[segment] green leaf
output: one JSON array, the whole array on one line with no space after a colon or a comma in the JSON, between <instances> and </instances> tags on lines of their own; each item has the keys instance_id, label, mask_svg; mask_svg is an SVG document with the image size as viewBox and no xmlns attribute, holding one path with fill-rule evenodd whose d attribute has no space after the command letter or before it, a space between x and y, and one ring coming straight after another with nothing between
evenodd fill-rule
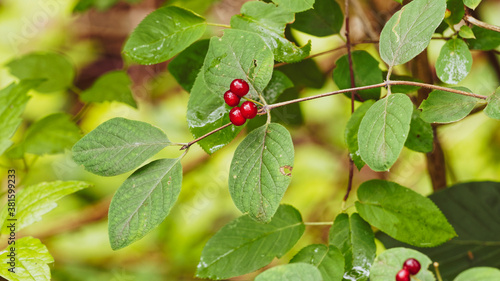
<instances>
[{"instance_id":1,"label":"green leaf","mask_svg":"<svg viewBox=\"0 0 500 281\"><path fill-rule=\"evenodd\" d=\"M447 41L443 46L437 59L436 64L436 73L440 80L448 84L457 84L467 76L471 69L472 65L472 56L468 47L463 40L459 38L455 38Z\"/></svg>"},{"instance_id":2,"label":"green leaf","mask_svg":"<svg viewBox=\"0 0 500 281\"><path fill-rule=\"evenodd\" d=\"M421 88L417 86L407 85L392 85L391 87L392 93L400 93L407 94L411 93L416 92ZM390 80L408 81L421 82L423 82L420 80L410 76L400 75L391 74ZM382 74L383 77L387 77L387 71L383 71Z\"/></svg>"},{"instance_id":3,"label":"green leaf","mask_svg":"<svg viewBox=\"0 0 500 281\"><path fill-rule=\"evenodd\" d=\"M401 4L402 4L403 0L393 0L395 1Z\"/></svg>"},{"instance_id":4,"label":"green leaf","mask_svg":"<svg viewBox=\"0 0 500 281\"><path fill-rule=\"evenodd\" d=\"M344 135L346 144L349 150L350 156L359 171L366 163L361 159L359 150L358 141L358 133L360 124L368 109L376 102L372 100L368 100L355 110L355 111L351 116L346 126Z\"/></svg>"},{"instance_id":5,"label":"green leaf","mask_svg":"<svg viewBox=\"0 0 500 281\"><path fill-rule=\"evenodd\" d=\"M209 39L201 40L196 42L180 53L168 64L168 70L181 86L188 92L190 92L195 82L197 75L200 71L203 65L203 62L208 51L209 45Z\"/></svg>"},{"instance_id":6,"label":"green leaf","mask_svg":"<svg viewBox=\"0 0 500 281\"><path fill-rule=\"evenodd\" d=\"M393 280L399 270L400 271L406 259L413 258L419 261L421 265L421 270L411 279L413 280L428 281L434 281L436 280L432 272L427 269L432 262L427 256L415 250L404 248L394 248L385 251L378 255L371 269L370 280L373 281L382 281Z\"/></svg>"},{"instance_id":7,"label":"green leaf","mask_svg":"<svg viewBox=\"0 0 500 281\"><path fill-rule=\"evenodd\" d=\"M288 76L294 83L298 87L304 86L305 87L317 89L321 89L325 83L326 79L325 75L321 71L315 61L311 59L307 59L297 63L282 65L277 68Z\"/></svg>"},{"instance_id":8,"label":"green leaf","mask_svg":"<svg viewBox=\"0 0 500 281\"><path fill-rule=\"evenodd\" d=\"M426 100L424 100L420 106L422 110L421 118L428 123L448 123L460 120L466 117L473 109L477 102L476 98L443 91L437 90L431 92ZM453 87L456 89L468 92L472 92L470 90L464 87Z\"/></svg>"},{"instance_id":9,"label":"green leaf","mask_svg":"<svg viewBox=\"0 0 500 281\"><path fill-rule=\"evenodd\" d=\"M64 90L68 88L72 85L75 74L74 66L70 63L66 57L56 53L31 53L12 61L5 65L8 67L11 74L21 80L28 79L43 79L46 80L34 89L41 93L49 93Z\"/></svg>"},{"instance_id":10,"label":"green leaf","mask_svg":"<svg viewBox=\"0 0 500 281\"><path fill-rule=\"evenodd\" d=\"M10 281L47 281L51 280L51 274L48 264L55 261L48 251L47 247L41 243L39 239L27 236L16 240L14 245L12 244L2 251L0 253L1 267L0 276ZM9 271L10 265L9 266L10 258L9 256L11 247L15 248L16 260L14 273Z\"/></svg>"},{"instance_id":11,"label":"green leaf","mask_svg":"<svg viewBox=\"0 0 500 281\"><path fill-rule=\"evenodd\" d=\"M204 64L202 72L203 72L206 85L208 89L220 97L220 100L223 101L222 95L228 90L229 86L234 79L243 79L248 82L250 89L248 96L254 98L258 98L258 93L262 93L269 82L272 76L274 60L272 52L263 40L257 34L240 30L230 30L225 31L222 38L213 37L210 41L210 46Z\"/></svg>"},{"instance_id":12,"label":"green leaf","mask_svg":"<svg viewBox=\"0 0 500 281\"><path fill-rule=\"evenodd\" d=\"M291 180L291 174L293 169L294 155L293 143L289 132L282 126L275 123L271 123L254 130L240 143L236 150L231 164L229 178L229 189L233 200L237 208L244 213L249 213L250 217L261 222L269 222L280 205L279 204Z\"/></svg>"},{"instance_id":13,"label":"green leaf","mask_svg":"<svg viewBox=\"0 0 500 281\"><path fill-rule=\"evenodd\" d=\"M480 4L481 0L463 0L464 4L468 7L472 9L474 9Z\"/></svg>"},{"instance_id":14,"label":"green leaf","mask_svg":"<svg viewBox=\"0 0 500 281\"><path fill-rule=\"evenodd\" d=\"M415 0L404 6L401 10L394 14L391 18L385 25L381 33L379 51L383 60L390 66L403 64L411 60L425 49L428 45L434 32L444 18L446 7L446 0Z\"/></svg>"},{"instance_id":15,"label":"green leaf","mask_svg":"<svg viewBox=\"0 0 500 281\"><path fill-rule=\"evenodd\" d=\"M447 8L451 13L445 20L448 24L449 25L454 25L459 23L462 19L465 13L464 5L462 0L447 0Z\"/></svg>"},{"instance_id":16,"label":"green leaf","mask_svg":"<svg viewBox=\"0 0 500 281\"><path fill-rule=\"evenodd\" d=\"M200 72L193 86L189 99L187 111L187 119L189 128L194 138L198 138L230 122L229 115L229 106L226 105L223 98L223 93L217 93L209 90L203 77L202 72ZM207 153L211 154L231 142L241 130L244 126L235 126L231 126L215 133L197 142Z\"/></svg>"},{"instance_id":17,"label":"green leaf","mask_svg":"<svg viewBox=\"0 0 500 281\"><path fill-rule=\"evenodd\" d=\"M177 199L181 189L182 181L182 167L180 163L180 158L175 159L164 159L156 160L142 167L133 173L119 188L113 198L109 210L109 223L108 228L110 243L113 250L123 248L140 239L157 226L166 218Z\"/></svg>"},{"instance_id":18,"label":"green leaf","mask_svg":"<svg viewBox=\"0 0 500 281\"><path fill-rule=\"evenodd\" d=\"M355 280L362 281L367 280L370 275L370 269L376 254L376 248L374 240L374 235L370 225L365 221L356 212L350 216L344 213L337 215L329 234L329 244L339 248L345 259L345 272L343 276L344 280Z\"/></svg>"},{"instance_id":19,"label":"green leaf","mask_svg":"<svg viewBox=\"0 0 500 281\"><path fill-rule=\"evenodd\" d=\"M105 11L109 9L119 2L119 0L80 0L76 5L73 10L73 13L80 12L84 12L94 7L99 11L101 12Z\"/></svg>"},{"instance_id":20,"label":"green leaf","mask_svg":"<svg viewBox=\"0 0 500 281\"><path fill-rule=\"evenodd\" d=\"M354 77L356 87L364 86L381 83L383 82L382 72L378 66L379 62L366 51L354 51L352 54L352 58ZM348 58L347 54L337 60L335 68L333 72L333 78L339 89L347 89L351 88L351 82ZM359 91L357 92L363 100L373 99L377 101L380 97L380 88L376 88ZM350 98L351 94L349 93L344 94Z\"/></svg>"},{"instance_id":21,"label":"green leaf","mask_svg":"<svg viewBox=\"0 0 500 281\"><path fill-rule=\"evenodd\" d=\"M477 39L468 39L467 41L471 50L484 50L482 51L492 50L500 46L500 33L495 31L490 30L475 26L473 25L472 30L476 38Z\"/></svg>"},{"instance_id":22,"label":"green leaf","mask_svg":"<svg viewBox=\"0 0 500 281\"><path fill-rule=\"evenodd\" d=\"M413 112L408 137L405 143L405 146L410 149L418 152L427 153L433 151L433 131L432 126L428 123L421 119L420 115L421 115L420 111L414 108Z\"/></svg>"},{"instance_id":23,"label":"green leaf","mask_svg":"<svg viewBox=\"0 0 500 281\"><path fill-rule=\"evenodd\" d=\"M314 4L314 8L301 13L296 14L295 19L291 27L302 32L321 37L327 36L339 33L342 27L344 19L343 13L337 1L325 0L316 0Z\"/></svg>"},{"instance_id":24,"label":"green leaf","mask_svg":"<svg viewBox=\"0 0 500 281\"><path fill-rule=\"evenodd\" d=\"M255 278L255 281L323 281L322 275L318 269L312 265L305 263L296 263L292 264L289 264L277 266L267 270L260 274Z\"/></svg>"},{"instance_id":25,"label":"green leaf","mask_svg":"<svg viewBox=\"0 0 500 281\"><path fill-rule=\"evenodd\" d=\"M116 101L121 102L137 109L137 105L134 99L130 88L132 81L125 71L112 71L104 74L98 78L90 88L82 92L80 96L81 100L87 103L92 102Z\"/></svg>"},{"instance_id":26,"label":"green leaf","mask_svg":"<svg viewBox=\"0 0 500 281\"><path fill-rule=\"evenodd\" d=\"M168 6L159 8L147 16L137 27L132 33L124 46L123 50L124 54L140 64L154 64L163 62L171 58L192 44L202 36L206 28L206 20L190 11L174 6Z\"/></svg>"},{"instance_id":27,"label":"green leaf","mask_svg":"<svg viewBox=\"0 0 500 281\"><path fill-rule=\"evenodd\" d=\"M366 113L361 122L358 133L359 152L362 159L373 171L385 171L389 169L398 158L401 151L407 138L410 127L413 105L410 99L405 94L391 94L391 95L376 102Z\"/></svg>"},{"instance_id":28,"label":"green leaf","mask_svg":"<svg viewBox=\"0 0 500 281\"><path fill-rule=\"evenodd\" d=\"M489 96L487 101L489 102L484 110L484 112L488 117L500 120L500 87L498 87L493 95Z\"/></svg>"},{"instance_id":29,"label":"green leaf","mask_svg":"<svg viewBox=\"0 0 500 281\"><path fill-rule=\"evenodd\" d=\"M472 30L469 26L465 25L462 25L460 28L459 32L459 36L465 39L474 39L476 38Z\"/></svg>"},{"instance_id":30,"label":"green leaf","mask_svg":"<svg viewBox=\"0 0 500 281\"><path fill-rule=\"evenodd\" d=\"M6 234L11 232L7 227L11 222L6 219L16 218L16 232L42 219L42 215L46 214L57 206L56 201L64 197L65 196L91 186L91 185L85 182L77 181L55 181L53 182L45 182L27 187L23 189L16 194L16 201L17 209L15 215L8 210L9 206L6 204L0 212L0 220L2 224L1 234Z\"/></svg>"},{"instance_id":31,"label":"green leaf","mask_svg":"<svg viewBox=\"0 0 500 281\"><path fill-rule=\"evenodd\" d=\"M114 118L105 122L89 133L74 145L73 150L73 158L76 163L84 166L86 170L95 174L103 176L112 176L121 174L132 170L167 146L171 144L164 132L148 123L120 118Z\"/></svg>"},{"instance_id":32,"label":"green leaf","mask_svg":"<svg viewBox=\"0 0 500 281\"><path fill-rule=\"evenodd\" d=\"M300 213L296 209L291 206L285 205L281 205L272 220L268 224L263 224L255 221L248 215L241 216L223 227L208 241L203 250L197 269L196 276L199 278L222 279L230 278L252 272L267 265L276 257L280 258L290 250L301 237L305 229Z\"/></svg>"},{"instance_id":33,"label":"green leaf","mask_svg":"<svg viewBox=\"0 0 500 281\"><path fill-rule=\"evenodd\" d=\"M332 245L328 246L321 244L314 244L305 247L298 252L289 263L308 263L318 268L324 281L341 281L344 274L344 258L342 254L339 249Z\"/></svg>"},{"instance_id":34,"label":"green leaf","mask_svg":"<svg viewBox=\"0 0 500 281\"><path fill-rule=\"evenodd\" d=\"M0 156L14 143L10 139L14 134L19 126L22 122L21 114L22 114L29 99L28 91L42 83L42 80L23 80L17 84L13 83L0 91L0 128L2 128L0 131Z\"/></svg>"},{"instance_id":35,"label":"green leaf","mask_svg":"<svg viewBox=\"0 0 500 281\"><path fill-rule=\"evenodd\" d=\"M273 2L277 4L281 8L283 8L294 13L296 13L311 9L313 6L315 2L315 0L273 0Z\"/></svg>"},{"instance_id":36,"label":"green leaf","mask_svg":"<svg viewBox=\"0 0 500 281\"><path fill-rule=\"evenodd\" d=\"M294 21L294 13L270 3L266 3L258 1L252 1L244 4L241 9L241 14L231 17L231 27L235 29L239 29L257 33L264 40L268 47L273 51L275 60L282 62L296 62L300 61L309 55L311 48L310 42L300 49L293 43L286 39L284 34L286 24Z\"/></svg>"},{"instance_id":37,"label":"green leaf","mask_svg":"<svg viewBox=\"0 0 500 281\"><path fill-rule=\"evenodd\" d=\"M496 268L488 267L475 267L477 268L472 268L465 271L458 275L454 280L455 281L479 281L496 280L500 280L500 270Z\"/></svg>"},{"instance_id":38,"label":"green leaf","mask_svg":"<svg viewBox=\"0 0 500 281\"><path fill-rule=\"evenodd\" d=\"M469 182L455 185L430 195L429 198L436 204L456 230L458 236L445 244L432 248L419 248L418 250L429 256L434 261L440 263L439 268L444 280L452 280L461 272L469 268L480 266L487 266L496 267L500 266L500 227L500 211L498 203L500 199L500 182ZM394 247L412 247L393 239L382 233L378 233L377 237L387 248Z\"/></svg>"},{"instance_id":39,"label":"green leaf","mask_svg":"<svg viewBox=\"0 0 500 281\"><path fill-rule=\"evenodd\" d=\"M396 183L380 180L372 180L363 183L359 188L357 193L359 201L355 202L356 208L360 215L373 226L379 229L397 240L419 247L431 247L439 245L457 236L452 226L447 222L446 218L432 201L410 189L404 187Z\"/></svg>"},{"instance_id":40,"label":"green leaf","mask_svg":"<svg viewBox=\"0 0 500 281\"><path fill-rule=\"evenodd\" d=\"M262 94L268 104L275 103L280 95L286 90L294 86L293 82L281 71L273 71L273 73L270 81L264 90Z\"/></svg>"},{"instance_id":41,"label":"green leaf","mask_svg":"<svg viewBox=\"0 0 500 281\"><path fill-rule=\"evenodd\" d=\"M25 152L38 155L62 153L66 149L70 149L81 137L81 133L79 128L72 120L72 116L65 113L55 113L45 117L32 124L25 133L25 137L21 145L23 146Z\"/></svg>"}]
</instances>

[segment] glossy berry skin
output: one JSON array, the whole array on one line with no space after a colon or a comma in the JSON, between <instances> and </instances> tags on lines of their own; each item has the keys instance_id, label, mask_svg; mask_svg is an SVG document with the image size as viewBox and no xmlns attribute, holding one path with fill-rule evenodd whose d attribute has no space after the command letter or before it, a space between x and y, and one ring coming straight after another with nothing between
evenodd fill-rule
<instances>
[{"instance_id":1,"label":"glossy berry skin","mask_svg":"<svg viewBox=\"0 0 500 281\"><path fill-rule=\"evenodd\" d=\"M258 110L256 105L253 102L249 101L245 101L241 106L241 110L242 114L246 119L250 119L254 118L257 114Z\"/></svg>"},{"instance_id":2,"label":"glossy berry skin","mask_svg":"<svg viewBox=\"0 0 500 281\"><path fill-rule=\"evenodd\" d=\"M246 95L249 91L249 86L247 82L242 79L236 79L232 81L230 85L230 91L239 96L240 97L242 97Z\"/></svg>"},{"instance_id":3,"label":"glossy berry skin","mask_svg":"<svg viewBox=\"0 0 500 281\"><path fill-rule=\"evenodd\" d=\"M229 113L230 122L236 126L240 126L242 125L246 122L246 118L242 115L241 108L239 107L235 107L231 109Z\"/></svg>"},{"instance_id":4,"label":"glossy berry skin","mask_svg":"<svg viewBox=\"0 0 500 281\"><path fill-rule=\"evenodd\" d=\"M240 97L235 94L234 93L230 91L226 91L224 95L224 99L226 103L227 104L232 107L237 106L240 102Z\"/></svg>"},{"instance_id":5,"label":"glossy berry skin","mask_svg":"<svg viewBox=\"0 0 500 281\"><path fill-rule=\"evenodd\" d=\"M410 273L405 269L401 269L396 275L396 281L410 281Z\"/></svg>"},{"instance_id":6,"label":"glossy berry skin","mask_svg":"<svg viewBox=\"0 0 500 281\"><path fill-rule=\"evenodd\" d=\"M420 263L415 259L414 258L410 258L406 260L403 265L403 269L406 269L411 275L415 275L420 271L421 267Z\"/></svg>"}]
</instances>

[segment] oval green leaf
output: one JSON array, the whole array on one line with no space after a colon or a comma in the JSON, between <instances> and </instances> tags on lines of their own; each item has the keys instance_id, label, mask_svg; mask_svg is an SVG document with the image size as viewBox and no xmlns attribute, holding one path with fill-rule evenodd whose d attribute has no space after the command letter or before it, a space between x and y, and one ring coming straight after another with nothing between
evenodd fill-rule
<instances>
[{"instance_id":1,"label":"oval green leaf","mask_svg":"<svg viewBox=\"0 0 500 281\"><path fill-rule=\"evenodd\" d=\"M435 30L443 20L446 8L446 0L415 0L404 6L401 10L394 14L391 18L385 25L381 33L379 51L383 60L390 66L403 64L411 60L425 49L428 45Z\"/></svg>"},{"instance_id":2,"label":"oval green leaf","mask_svg":"<svg viewBox=\"0 0 500 281\"><path fill-rule=\"evenodd\" d=\"M476 38L472 30L469 26L465 25L463 25L462 27L461 25L459 32L459 36L465 39L474 39Z\"/></svg>"},{"instance_id":3,"label":"oval green leaf","mask_svg":"<svg viewBox=\"0 0 500 281\"><path fill-rule=\"evenodd\" d=\"M197 269L196 276L200 278L223 279L241 275L252 272L267 265L276 257L280 257L287 253L296 243L302 235L305 229L300 213L296 209L291 206L285 205L281 205L272 220L266 224L259 223L253 219L248 215L241 216L223 227L208 241L203 250Z\"/></svg>"},{"instance_id":4,"label":"oval green leaf","mask_svg":"<svg viewBox=\"0 0 500 281\"><path fill-rule=\"evenodd\" d=\"M319 37L327 36L340 33L344 20L344 16L339 4L335 1L327 0L316 0L312 9L296 14L295 19L291 27L302 32L310 34Z\"/></svg>"},{"instance_id":5,"label":"oval green leaf","mask_svg":"<svg viewBox=\"0 0 500 281\"><path fill-rule=\"evenodd\" d=\"M113 250L123 248L140 239L157 226L166 218L177 199L181 189L182 181L182 167L179 159L164 159L156 160L140 168L127 178L117 191L111 202L108 215L109 219L108 228L110 244Z\"/></svg>"},{"instance_id":6,"label":"oval green leaf","mask_svg":"<svg viewBox=\"0 0 500 281\"><path fill-rule=\"evenodd\" d=\"M191 92L192 89L198 74L203 66L203 62L208 51L209 45L209 39L201 40L196 42L180 53L173 60L168 63L168 70L177 81L187 92Z\"/></svg>"},{"instance_id":7,"label":"oval green leaf","mask_svg":"<svg viewBox=\"0 0 500 281\"><path fill-rule=\"evenodd\" d=\"M292 263L294 264L289 264L277 266L267 270L260 274L255 278L255 281L324 281L319 270L315 266L305 263Z\"/></svg>"},{"instance_id":8,"label":"oval green leaf","mask_svg":"<svg viewBox=\"0 0 500 281\"><path fill-rule=\"evenodd\" d=\"M89 133L74 145L72 149L73 153L73 158L76 163L83 165L86 170L95 174L103 176L115 176L132 170L136 168L148 159L170 144L170 142L164 132L158 128L144 122L125 119L126 118L114 118L105 122Z\"/></svg>"},{"instance_id":9,"label":"oval green leaf","mask_svg":"<svg viewBox=\"0 0 500 281\"><path fill-rule=\"evenodd\" d=\"M275 123L270 123L262 126L252 131L240 144L236 150L231 164L229 178L229 189L233 200L237 208L244 213L249 213L249 216L258 221L265 222L270 221L279 206L279 204L291 180L291 174L293 169L294 157L294 152L293 143L290 134L287 129L280 125Z\"/></svg>"},{"instance_id":10,"label":"oval green leaf","mask_svg":"<svg viewBox=\"0 0 500 281\"><path fill-rule=\"evenodd\" d=\"M358 133L359 152L362 160L374 171L385 171L389 169L398 158L407 138L410 128L411 118L413 110L413 105L410 99L404 94L391 94L391 95L376 102L366 113L361 122Z\"/></svg>"},{"instance_id":11,"label":"oval green leaf","mask_svg":"<svg viewBox=\"0 0 500 281\"><path fill-rule=\"evenodd\" d=\"M405 147L418 152L427 153L433 151L433 140L434 138L432 126L428 123L421 119L420 114L422 113L418 110L414 109L412 116L408 137L405 143Z\"/></svg>"},{"instance_id":12,"label":"oval green leaf","mask_svg":"<svg viewBox=\"0 0 500 281\"><path fill-rule=\"evenodd\" d=\"M362 281L367 280L370 275L370 267L371 267L376 254L376 249L373 232L370 225L365 221L356 212L350 216L344 213L337 216L331 229L329 235L329 244L338 247L345 258L345 272L343 276L344 280L355 280Z\"/></svg>"},{"instance_id":13,"label":"oval green leaf","mask_svg":"<svg viewBox=\"0 0 500 281\"><path fill-rule=\"evenodd\" d=\"M315 2L315 0L273 0L274 4L275 3L281 8L285 9L294 13L301 12L313 8L313 6Z\"/></svg>"},{"instance_id":14,"label":"oval green leaf","mask_svg":"<svg viewBox=\"0 0 500 281\"><path fill-rule=\"evenodd\" d=\"M351 116L346 126L345 131L345 141L349 151L350 156L359 171L366 164L361 158L359 150L358 139L358 133L360 124L368 109L376 102L372 100L368 100L355 110L355 111Z\"/></svg>"},{"instance_id":15,"label":"oval green leaf","mask_svg":"<svg viewBox=\"0 0 500 281\"><path fill-rule=\"evenodd\" d=\"M447 41L443 46L436 62L436 73L440 80L448 84L456 84L463 80L467 76L471 69L472 65L472 56L468 47L463 40L459 38L455 38Z\"/></svg>"},{"instance_id":16,"label":"oval green leaf","mask_svg":"<svg viewBox=\"0 0 500 281\"><path fill-rule=\"evenodd\" d=\"M112 71L106 73L99 77L89 89L87 89L80 94L80 99L85 102L96 102L98 103L108 101L117 101L129 105L134 108L138 108L130 88L132 82L126 71Z\"/></svg>"},{"instance_id":17,"label":"oval green leaf","mask_svg":"<svg viewBox=\"0 0 500 281\"><path fill-rule=\"evenodd\" d=\"M419 108L422 110L421 118L426 122L431 123L449 123L458 121L464 118L470 113L477 103L477 98L457 94L444 91L437 90L431 92L426 100L423 101ZM468 92L472 92L470 90L464 87L454 87L456 89Z\"/></svg>"},{"instance_id":18,"label":"oval green leaf","mask_svg":"<svg viewBox=\"0 0 500 281\"><path fill-rule=\"evenodd\" d=\"M132 33L124 46L123 50L124 54L140 64L149 65L163 62L171 58L189 46L203 35L206 28L206 23L204 18L190 11L174 6L168 6L157 9L146 17L137 27Z\"/></svg>"},{"instance_id":19,"label":"oval green leaf","mask_svg":"<svg viewBox=\"0 0 500 281\"><path fill-rule=\"evenodd\" d=\"M468 39L467 42L471 50L484 50L482 51L492 50L500 46L500 32L498 32L476 26L472 26L472 30L476 38L477 39Z\"/></svg>"},{"instance_id":20,"label":"oval green leaf","mask_svg":"<svg viewBox=\"0 0 500 281\"><path fill-rule=\"evenodd\" d=\"M388 250L387 250L377 256L371 269L370 280L375 281L382 281L393 280L399 270L400 271L406 259L413 258L419 261L421 265L421 270L414 277L421 281L434 281L436 280L432 272L427 269L432 262L431 259L425 255L415 250L404 248L393 248Z\"/></svg>"},{"instance_id":21,"label":"oval green leaf","mask_svg":"<svg viewBox=\"0 0 500 281\"><path fill-rule=\"evenodd\" d=\"M496 280L500 280L500 270L496 268L488 267L475 267L477 268L472 268L465 271L458 275L454 280L455 281L486 281L490 280L492 281Z\"/></svg>"},{"instance_id":22,"label":"oval green leaf","mask_svg":"<svg viewBox=\"0 0 500 281\"><path fill-rule=\"evenodd\" d=\"M357 192L359 201L355 202L356 208L363 219L395 239L419 247L431 247L439 245L447 241L456 236L454 229L448 222L446 218L435 204L429 199L419 194L412 190L395 183L381 180L373 180L362 183Z\"/></svg>"},{"instance_id":23,"label":"oval green leaf","mask_svg":"<svg viewBox=\"0 0 500 281\"><path fill-rule=\"evenodd\" d=\"M489 102L484 110L484 111L487 116L491 118L498 119L500 120L500 87L498 87L493 95L489 96L487 101Z\"/></svg>"},{"instance_id":24,"label":"oval green leaf","mask_svg":"<svg viewBox=\"0 0 500 281\"><path fill-rule=\"evenodd\" d=\"M479 5L482 0L463 0L464 4L465 5L470 8L473 9L474 9Z\"/></svg>"},{"instance_id":25,"label":"oval green leaf","mask_svg":"<svg viewBox=\"0 0 500 281\"><path fill-rule=\"evenodd\" d=\"M314 244L305 247L298 252L289 263L297 263L301 262L310 264L318 268L324 281L341 281L343 277L344 273L344 258L342 254L339 249L332 245L328 246L321 244Z\"/></svg>"}]
</instances>

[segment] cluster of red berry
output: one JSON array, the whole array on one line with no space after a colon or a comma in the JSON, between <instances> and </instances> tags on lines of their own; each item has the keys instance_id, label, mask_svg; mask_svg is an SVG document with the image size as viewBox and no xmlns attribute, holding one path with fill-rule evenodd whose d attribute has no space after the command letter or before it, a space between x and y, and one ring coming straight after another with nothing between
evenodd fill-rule
<instances>
[{"instance_id":1,"label":"cluster of red berry","mask_svg":"<svg viewBox=\"0 0 500 281\"><path fill-rule=\"evenodd\" d=\"M410 281L410 277L411 275L415 275L420 271L421 267L420 262L413 258L409 258L404 262L403 267L396 275L396 281Z\"/></svg>"},{"instance_id":2,"label":"cluster of red berry","mask_svg":"<svg viewBox=\"0 0 500 281\"><path fill-rule=\"evenodd\" d=\"M250 101L244 101L240 107L238 107L241 97L245 96L249 91L249 86L247 82L241 79L234 79L230 85L230 89L224 95L224 100L229 106L234 107L229 111L229 116L231 123L237 126L241 126L245 123L247 119L251 119L255 117L258 111L257 107L254 103Z\"/></svg>"}]
</instances>

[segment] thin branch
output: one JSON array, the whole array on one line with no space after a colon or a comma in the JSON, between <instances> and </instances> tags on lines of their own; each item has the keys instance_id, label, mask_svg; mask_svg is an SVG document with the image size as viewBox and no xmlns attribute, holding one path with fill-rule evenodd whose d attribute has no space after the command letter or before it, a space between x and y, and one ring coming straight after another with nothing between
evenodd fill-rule
<instances>
[{"instance_id":1,"label":"thin branch","mask_svg":"<svg viewBox=\"0 0 500 281\"><path fill-rule=\"evenodd\" d=\"M401 81L391 80L386 82L390 85L404 85L415 86L432 89L437 90L445 91L462 95L467 96L468 96L480 99L485 100L488 98L487 96L471 93L464 91L459 90L440 86L429 84L411 81Z\"/></svg>"},{"instance_id":2,"label":"thin branch","mask_svg":"<svg viewBox=\"0 0 500 281\"><path fill-rule=\"evenodd\" d=\"M190 146L199 141L219 131L220 131L225 128L231 125L232 123L230 122L226 124L204 135L190 142L185 145L182 146L180 150L184 150L189 148Z\"/></svg>"},{"instance_id":3,"label":"thin branch","mask_svg":"<svg viewBox=\"0 0 500 281\"><path fill-rule=\"evenodd\" d=\"M354 163L351 156L349 154L349 170L348 185L345 196L344 195L343 201L346 202L349 196L350 192L352 188L353 177L354 173Z\"/></svg>"},{"instance_id":4,"label":"thin branch","mask_svg":"<svg viewBox=\"0 0 500 281\"><path fill-rule=\"evenodd\" d=\"M500 33L500 27L483 22L477 19L470 15L465 15L464 18L465 21L475 25L482 28L498 32Z\"/></svg>"}]
</instances>

